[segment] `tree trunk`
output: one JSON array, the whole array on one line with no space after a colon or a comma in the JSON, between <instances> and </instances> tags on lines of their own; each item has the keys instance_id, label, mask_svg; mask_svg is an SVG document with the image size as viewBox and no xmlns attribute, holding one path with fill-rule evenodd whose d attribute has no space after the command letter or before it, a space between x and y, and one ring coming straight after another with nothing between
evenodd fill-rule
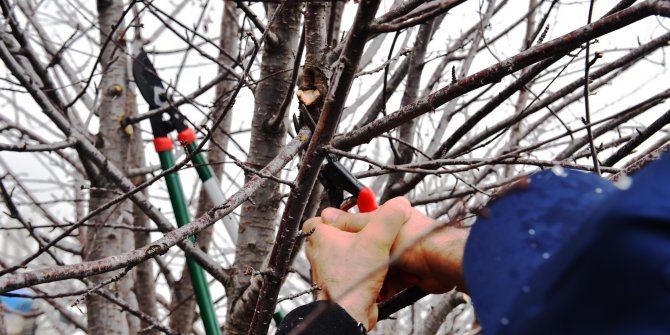
<instances>
[{"instance_id":1,"label":"tree trunk","mask_svg":"<svg viewBox=\"0 0 670 335\"><path fill-rule=\"evenodd\" d=\"M264 43L260 78L264 78L255 89L255 105L248 158L246 163L249 168L259 170L275 157L283 146L285 138L285 129L284 125L285 113L280 109L287 96L287 92L292 95L293 89L292 71L300 33L300 16L299 5L291 3L285 6L270 29L278 38L278 44ZM275 226L280 198L279 187L274 181L266 180L263 184L242 207L238 240L235 261L231 273L232 277L231 286L227 288L228 304L229 311L225 329L232 334L246 334L253 312L253 308L247 309L245 315L236 315L241 311L233 307L249 284L251 279L249 270L260 270L263 262L272 247L275 237ZM276 4L267 4L268 18L273 16ZM270 122L279 118L280 122Z\"/></svg>"},{"instance_id":2,"label":"tree trunk","mask_svg":"<svg viewBox=\"0 0 670 335\"><path fill-rule=\"evenodd\" d=\"M117 27L111 37L113 27L119 23L124 8L122 0L98 0L97 5L100 30L100 45L104 45L105 39L112 38L100 57L102 77L99 87L100 103L98 110L100 125L96 145L112 164L127 171L127 149L131 137L119 125L119 120L125 117L128 84L127 65L123 27ZM124 215L130 211L130 202L124 201L91 219L91 226L87 230L86 237L85 260L93 260L126 252L124 241L133 240L129 230L100 227L96 226L108 223L116 224L124 222ZM89 334L117 334L124 335L129 333L128 324L124 314L119 308L100 296L94 294L87 297L88 322ZM102 175L91 179L92 189L90 193L89 210L95 209L115 197L116 185ZM107 286L107 288L119 295L123 299L127 299L131 283L130 276L125 276ZM120 272L116 271L90 278L94 284L107 280Z\"/></svg>"},{"instance_id":3,"label":"tree trunk","mask_svg":"<svg viewBox=\"0 0 670 335\"><path fill-rule=\"evenodd\" d=\"M332 0L327 9L327 16L328 14L327 23L326 41L329 48L333 48L338 45L341 37L340 34L340 30L342 18L343 10L344 12L345 2L343 1Z\"/></svg>"},{"instance_id":4,"label":"tree trunk","mask_svg":"<svg viewBox=\"0 0 670 335\"><path fill-rule=\"evenodd\" d=\"M134 269L135 279L133 290L139 310L151 317L157 320L157 313L155 285L152 260L148 260L140 264ZM131 150L128 157L129 168L141 168L145 167L145 147L140 136L134 136L131 140ZM149 219L143 211L137 206L133 204L133 226L140 228L149 228ZM147 245L151 242L149 231L138 230L133 233L134 237L134 248L138 248ZM128 104L127 112L131 115L137 114L136 96L130 89L128 92ZM134 184L138 185L146 181L146 176L143 174L132 179ZM156 335L160 333L158 329L151 328L143 333L147 335ZM151 326L148 322L142 320L139 325L140 329L144 329ZM137 125L132 133L139 133L140 129ZM148 189L141 191L148 197Z\"/></svg>"}]
</instances>

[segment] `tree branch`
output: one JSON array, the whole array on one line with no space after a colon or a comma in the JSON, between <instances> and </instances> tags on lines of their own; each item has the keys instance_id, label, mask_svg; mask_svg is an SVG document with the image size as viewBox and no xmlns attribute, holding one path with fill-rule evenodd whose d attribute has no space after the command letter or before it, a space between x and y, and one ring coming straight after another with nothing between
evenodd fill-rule
<instances>
[{"instance_id":1,"label":"tree branch","mask_svg":"<svg viewBox=\"0 0 670 335\"><path fill-rule=\"evenodd\" d=\"M357 13L347 39L344 44L344 48L333 73L330 88L325 98L325 103L312 139L303 158L303 163L300 168L296 179L298 187L291 191L286 207L281 219L277 238L272 250L267 268L268 272L262 285L249 333L261 335L267 332L282 281L289 267L289 262L295 240L307 201L314 186L325 153L321 150L322 146L329 142L334 134L361 57L368 34L368 28L379 6L379 0L363 0L359 5Z\"/></svg>"},{"instance_id":2,"label":"tree branch","mask_svg":"<svg viewBox=\"0 0 670 335\"><path fill-rule=\"evenodd\" d=\"M225 202L210 210L204 215L183 227L171 231L149 245L124 253L93 261L63 266L6 275L0 278L0 293L34 285L68 279L81 278L132 266L166 252L171 247L215 223L224 216L230 213L243 202L247 200L251 193L258 188L263 180L261 177L255 176ZM305 145L310 134L309 130L302 130L282 151L271 163L261 170L264 174L273 174L281 170L297 153Z\"/></svg>"},{"instance_id":3,"label":"tree branch","mask_svg":"<svg viewBox=\"0 0 670 335\"><path fill-rule=\"evenodd\" d=\"M670 15L670 6L667 2L648 0L642 3L596 21L589 25L580 28L558 38L533 47L525 51L458 81L431 94L385 117L376 120L365 126L335 138L332 142L332 146L341 149L348 149L368 142L373 138L411 119L431 111L445 103L459 96L490 83L497 82L505 76L544 59L567 53L574 49L586 41L603 35L619 29L651 15Z\"/></svg>"},{"instance_id":4,"label":"tree branch","mask_svg":"<svg viewBox=\"0 0 670 335\"><path fill-rule=\"evenodd\" d=\"M74 146L77 141L73 138L69 138L64 141L47 144L36 144L30 145L25 142L21 144L15 145L0 143L0 151L28 152L49 152L56 151L60 149L69 148Z\"/></svg>"}]
</instances>

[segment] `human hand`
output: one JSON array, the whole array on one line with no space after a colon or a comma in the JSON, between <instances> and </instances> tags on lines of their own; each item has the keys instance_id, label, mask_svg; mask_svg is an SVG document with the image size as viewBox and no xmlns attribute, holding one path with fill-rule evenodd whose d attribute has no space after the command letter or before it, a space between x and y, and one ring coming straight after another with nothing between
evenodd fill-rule
<instances>
[{"instance_id":1,"label":"human hand","mask_svg":"<svg viewBox=\"0 0 670 335\"><path fill-rule=\"evenodd\" d=\"M411 207L405 198L397 198L389 201L379 209L367 215L366 225L355 231L344 231L335 226L324 223L319 216L306 221L303 227L303 232L314 231L306 240L307 257L312 267L312 278L321 290L318 294L317 299L332 299L341 306L355 319L365 325L366 329L371 329L376 325L378 309L375 302L384 282L388 270L391 248L400 229L410 216Z\"/></svg>"},{"instance_id":2,"label":"human hand","mask_svg":"<svg viewBox=\"0 0 670 335\"><path fill-rule=\"evenodd\" d=\"M392 254L400 253L397 259L392 264L392 269L386 280L382 298L389 297L412 285L416 285L428 293L442 293L452 290L455 286L464 291L464 281L461 264L466 240L468 235L465 230L451 227L437 228L437 223L431 218L426 216L410 206L408 201L395 201L397 198L382 205L384 209L409 213L407 221L401 228L391 249ZM321 220L326 224L344 231L353 232L359 232L370 223L376 212L355 214L332 208L326 208L321 215ZM397 267L411 276L392 270Z\"/></svg>"}]
</instances>

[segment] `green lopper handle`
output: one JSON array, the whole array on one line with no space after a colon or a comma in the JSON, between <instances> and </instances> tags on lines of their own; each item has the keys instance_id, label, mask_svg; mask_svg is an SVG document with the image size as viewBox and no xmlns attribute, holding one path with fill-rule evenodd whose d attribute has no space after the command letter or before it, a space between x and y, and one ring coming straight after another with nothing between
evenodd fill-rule
<instances>
[{"instance_id":1,"label":"green lopper handle","mask_svg":"<svg viewBox=\"0 0 670 335\"><path fill-rule=\"evenodd\" d=\"M210 199L215 205L221 205L225 200L225 196L220 187L220 183L214 174L205 156L200 151L191 160L195 167L197 172ZM235 246L237 244L238 230L238 224L228 215L221 219L221 220L233 243ZM194 152L197 148L197 142L194 141L184 146L189 154Z\"/></svg>"},{"instance_id":2,"label":"green lopper handle","mask_svg":"<svg viewBox=\"0 0 670 335\"><path fill-rule=\"evenodd\" d=\"M221 334L205 275L203 269L193 260L187 258L187 265L199 308L206 335L219 335ZM187 206L178 173L174 172L165 176L166 181L170 198L178 226L182 227L190 222ZM171 150L158 152L162 169L167 170L176 164ZM193 243L196 239L191 235L189 238Z\"/></svg>"}]
</instances>

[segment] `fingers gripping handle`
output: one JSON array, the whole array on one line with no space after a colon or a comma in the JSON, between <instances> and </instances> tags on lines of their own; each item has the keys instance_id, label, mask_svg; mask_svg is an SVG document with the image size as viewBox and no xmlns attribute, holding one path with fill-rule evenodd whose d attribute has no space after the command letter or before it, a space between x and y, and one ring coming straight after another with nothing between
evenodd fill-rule
<instances>
[{"instance_id":1,"label":"fingers gripping handle","mask_svg":"<svg viewBox=\"0 0 670 335\"><path fill-rule=\"evenodd\" d=\"M393 267L389 271L382 287L376 300L379 303L388 299L391 297L390 289L388 281L389 275L394 276L408 285L416 285L421 279L415 275ZM379 208L376 201L374 192L368 187L364 187L359 193L357 199L357 205L361 213L371 212Z\"/></svg>"}]
</instances>

